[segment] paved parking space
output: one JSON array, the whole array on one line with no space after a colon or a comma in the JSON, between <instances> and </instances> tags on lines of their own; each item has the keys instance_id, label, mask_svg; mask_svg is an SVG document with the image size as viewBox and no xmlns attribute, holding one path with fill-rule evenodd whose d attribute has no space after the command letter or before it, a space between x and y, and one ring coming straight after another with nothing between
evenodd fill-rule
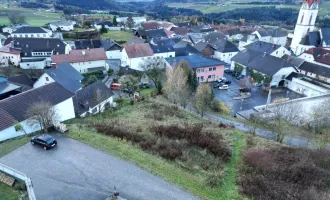
<instances>
[{"instance_id":1,"label":"paved parking space","mask_svg":"<svg viewBox=\"0 0 330 200\"><path fill-rule=\"evenodd\" d=\"M233 97L239 96L240 95L239 90L240 86L239 85L239 81L231 77L232 76L225 75L226 78L232 82L229 86L229 90L219 90L218 88L214 88L215 96L218 99L226 104L230 106L232 106L232 114L236 114L234 113L245 110L253 109L253 107L261 105L265 105L267 102L268 93L264 92L261 87L257 87L252 89L251 93L251 97L243 100L233 100ZM290 99L294 99L302 97L303 96L287 89L283 88L281 93L273 94L272 94L271 98L272 100L279 97L289 98Z\"/></svg>"},{"instance_id":2,"label":"paved parking space","mask_svg":"<svg viewBox=\"0 0 330 200\"><path fill-rule=\"evenodd\" d=\"M123 198L130 200L144 200L148 199L153 200L170 200L174 199L181 200L197 199L188 193L169 183L160 178L145 171L128 162L124 161L84 144L60 134L53 134L58 141L58 146L50 150L46 151L39 147L34 146L29 143L1 158L0 162L16 169L26 174L32 179L33 184L36 196L38 200L103 200L113 192L115 186Z\"/></svg>"}]
</instances>

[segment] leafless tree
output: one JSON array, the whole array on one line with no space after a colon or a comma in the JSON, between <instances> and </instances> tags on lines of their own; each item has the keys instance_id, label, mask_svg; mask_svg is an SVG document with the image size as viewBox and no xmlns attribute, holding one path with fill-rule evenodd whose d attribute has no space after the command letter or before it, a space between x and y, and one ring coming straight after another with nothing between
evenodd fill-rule
<instances>
[{"instance_id":1,"label":"leafless tree","mask_svg":"<svg viewBox=\"0 0 330 200\"><path fill-rule=\"evenodd\" d=\"M187 74L185 73L185 69L182 69L184 68L178 66L173 70L172 68L168 68L166 69L167 79L165 89L169 99L174 103L177 104L177 103L181 104L181 106L185 107L189 98L189 88L187 82Z\"/></svg>"},{"instance_id":2,"label":"leafless tree","mask_svg":"<svg viewBox=\"0 0 330 200\"><path fill-rule=\"evenodd\" d=\"M165 69L166 65L164 59L155 57L148 57L150 58L146 58L140 65L141 68L144 72L152 81L155 84L156 88L159 88L159 85L160 83L161 85L165 78Z\"/></svg>"},{"instance_id":3,"label":"leafless tree","mask_svg":"<svg viewBox=\"0 0 330 200\"><path fill-rule=\"evenodd\" d=\"M26 23L26 17L24 15L10 14L9 13L8 18L11 24L19 24Z\"/></svg>"},{"instance_id":4,"label":"leafless tree","mask_svg":"<svg viewBox=\"0 0 330 200\"><path fill-rule=\"evenodd\" d=\"M202 84L198 86L195 96L195 106L198 111L201 115L203 117L205 111L206 111L211 108L212 102L212 88L207 84Z\"/></svg>"},{"instance_id":5,"label":"leafless tree","mask_svg":"<svg viewBox=\"0 0 330 200\"><path fill-rule=\"evenodd\" d=\"M30 126L37 127L38 127L42 130L47 131L47 129L58 122L59 122L59 114L57 110L48 102L44 101L40 101L32 104L28 109L26 114L28 118L28 122Z\"/></svg>"},{"instance_id":6,"label":"leafless tree","mask_svg":"<svg viewBox=\"0 0 330 200\"><path fill-rule=\"evenodd\" d=\"M301 106L299 103L295 102L286 102L282 103L277 103L271 104L269 107L271 117L272 116L273 120L269 123L268 123L270 127L276 135L276 141L282 143L285 136L287 132L286 127L288 124L293 125L291 124L297 125L300 123L301 115L302 111Z\"/></svg>"}]
</instances>

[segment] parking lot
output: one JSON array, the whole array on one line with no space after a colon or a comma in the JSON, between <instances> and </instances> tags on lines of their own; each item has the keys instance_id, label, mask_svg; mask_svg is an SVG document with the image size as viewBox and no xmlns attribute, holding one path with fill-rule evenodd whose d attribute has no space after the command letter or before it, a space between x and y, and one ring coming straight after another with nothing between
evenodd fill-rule
<instances>
[{"instance_id":1,"label":"parking lot","mask_svg":"<svg viewBox=\"0 0 330 200\"><path fill-rule=\"evenodd\" d=\"M188 193L156 176L149 173L128 162L124 161L58 133L52 134L58 140L58 146L47 151L29 143L1 158L0 162L24 173L31 178L37 199L44 200L82 200L86 199L91 200L104 200L114 192L114 185L120 193L120 196L129 200L143 200L147 199L154 200L166 200L197 199Z\"/></svg>"},{"instance_id":2,"label":"parking lot","mask_svg":"<svg viewBox=\"0 0 330 200\"><path fill-rule=\"evenodd\" d=\"M218 88L214 88L215 96L218 99L223 102L228 106L232 107L232 114L234 114L240 111L252 109L256 106L265 105L267 102L268 93L264 92L262 88L263 87L258 87L252 88L251 95L252 96L248 98L243 100L233 100L233 97L241 96L239 91L240 87L239 85L239 81L232 77L232 76L225 74L226 79L231 81L231 83L228 90L219 90ZM300 98L304 96L289 90L285 88L281 88L281 92L274 94L271 95L271 101L275 99L275 98L282 97L292 99ZM212 86L215 84L213 82Z\"/></svg>"}]
</instances>

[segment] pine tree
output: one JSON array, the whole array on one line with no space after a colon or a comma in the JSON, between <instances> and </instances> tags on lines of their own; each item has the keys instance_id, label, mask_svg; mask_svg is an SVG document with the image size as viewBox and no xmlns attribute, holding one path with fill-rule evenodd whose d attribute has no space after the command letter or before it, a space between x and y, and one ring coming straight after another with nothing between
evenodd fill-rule
<instances>
[{"instance_id":1,"label":"pine tree","mask_svg":"<svg viewBox=\"0 0 330 200\"><path fill-rule=\"evenodd\" d=\"M118 25L117 18L116 14L113 18L113 25L116 26Z\"/></svg>"}]
</instances>

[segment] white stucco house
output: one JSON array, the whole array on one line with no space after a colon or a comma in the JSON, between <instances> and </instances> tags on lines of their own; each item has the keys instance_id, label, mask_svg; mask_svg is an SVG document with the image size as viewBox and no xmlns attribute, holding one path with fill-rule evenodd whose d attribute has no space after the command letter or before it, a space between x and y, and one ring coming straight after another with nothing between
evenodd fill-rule
<instances>
[{"instance_id":1,"label":"white stucco house","mask_svg":"<svg viewBox=\"0 0 330 200\"><path fill-rule=\"evenodd\" d=\"M145 60L154 58L154 54L153 51L148 43L145 43L141 44L136 44L126 45L123 50L122 53L122 58L121 60L122 66L128 66L133 69L141 71L142 70L141 65Z\"/></svg>"},{"instance_id":2,"label":"white stucco house","mask_svg":"<svg viewBox=\"0 0 330 200\"><path fill-rule=\"evenodd\" d=\"M77 22L73 21L62 20L60 21L49 23L49 28L53 31L55 32L56 31L59 29L62 31L70 31L74 30L74 26L76 23Z\"/></svg>"},{"instance_id":3,"label":"white stucco house","mask_svg":"<svg viewBox=\"0 0 330 200\"><path fill-rule=\"evenodd\" d=\"M72 50L67 54L51 55L52 65L55 66L61 64L64 62L67 62L71 64L78 72L82 73L86 73L96 71L100 71L109 70L109 67L106 61L108 59L104 50L104 48L96 48L92 49L88 49Z\"/></svg>"},{"instance_id":4,"label":"white stucco house","mask_svg":"<svg viewBox=\"0 0 330 200\"><path fill-rule=\"evenodd\" d=\"M235 45L231 42L226 39L228 38L224 38L219 40L218 40L212 44L212 46L214 49L214 53L213 57L222 61L229 64L231 63L232 56L233 58L239 51L236 45Z\"/></svg>"},{"instance_id":5,"label":"white stucco house","mask_svg":"<svg viewBox=\"0 0 330 200\"><path fill-rule=\"evenodd\" d=\"M11 47L9 46L11 45L7 45L5 46L0 48L0 67L6 67L10 65L8 64L16 65L14 66L19 66L21 59L21 51L18 50Z\"/></svg>"},{"instance_id":6,"label":"white stucco house","mask_svg":"<svg viewBox=\"0 0 330 200\"><path fill-rule=\"evenodd\" d=\"M40 102L46 102L52 105L58 114L58 118L53 121L54 126L60 122L70 119L75 118L74 106L72 98L73 94L67 90L57 83L52 83L41 87L32 89L0 101L0 141L2 141L20 136L25 134L29 134L40 130L42 128L36 124L31 124L29 119L26 114L28 109L34 104ZM18 124L23 128L21 129L18 128L17 124Z\"/></svg>"},{"instance_id":7,"label":"white stucco house","mask_svg":"<svg viewBox=\"0 0 330 200\"><path fill-rule=\"evenodd\" d=\"M21 61L18 65L23 69L44 69L46 66L51 67L51 61L50 57L54 54L63 54L67 53L71 50L71 46L66 43L60 39L56 38L8 38L6 42L12 48L21 51Z\"/></svg>"},{"instance_id":8,"label":"white stucco house","mask_svg":"<svg viewBox=\"0 0 330 200\"><path fill-rule=\"evenodd\" d=\"M259 41L257 41L255 42L245 46L244 48L250 50L256 51L262 53L263 53L276 57L280 58L284 56L285 55L291 55L291 53L289 50L282 46L267 42Z\"/></svg>"},{"instance_id":9,"label":"white stucco house","mask_svg":"<svg viewBox=\"0 0 330 200\"><path fill-rule=\"evenodd\" d=\"M102 82L96 82L76 92L74 97L73 98L74 106L76 115L82 117L84 117L88 115L93 115L104 111L112 106L113 102L113 92Z\"/></svg>"},{"instance_id":10,"label":"white stucco house","mask_svg":"<svg viewBox=\"0 0 330 200\"><path fill-rule=\"evenodd\" d=\"M155 57L162 58L176 57L175 56L175 51L174 47L175 43L172 39L168 38L163 38L159 39L154 39L150 41L150 46L153 51Z\"/></svg>"},{"instance_id":11,"label":"white stucco house","mask_svg":"<svg viewBox=\"0 0 330 200\"><path fill-rule=\"evenodd\" d=\"M8 26L3 28L2 31L4 33L8 33L10 34L14 32L18 29L22 27L26 27L30 25L26 24L16 24L14 25Z\"/></svg>"},{"instance_id":12,"label":"white stucco house","mask_svg":"<svg viewBox=\"0 0 330 200\"><path fill-rule=\"evenodd\" d=\"M43 28L39 27L35 27L25 26L27 27L22 27L11 33L11 37L16 38L51 38L53 34L54 33L50 30Z\"/></svg>"},{"instance_id":13,"label":"white stucco house","mask_svg":"<svg viewBox=\"0 0 330 200\"><path fill-rule=\"evenodd\" d=\"M133 21L134 19L135 25L140 24L147 21L146 17L142 16L144 17L132 17ZM127 18L129 17L119 17L116 19L118 23L123 22L121 23L125 23L127 22Z\"/></svg>"}]
</instances>

